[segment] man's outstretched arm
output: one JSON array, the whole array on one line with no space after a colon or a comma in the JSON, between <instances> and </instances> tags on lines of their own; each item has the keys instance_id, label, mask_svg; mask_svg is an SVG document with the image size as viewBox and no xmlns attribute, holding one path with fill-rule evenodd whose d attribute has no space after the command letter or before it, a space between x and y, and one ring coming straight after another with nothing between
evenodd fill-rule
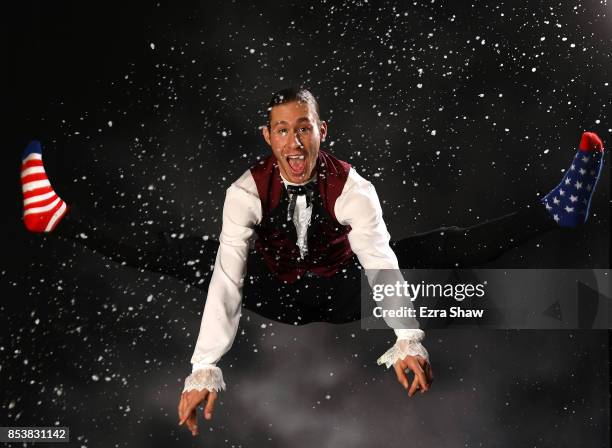
<instances>
[{"instance_id":1,"label":"man's outstretched arm","mask_svg":"<svg viewBox=\"0 0 612 448\"><path fill-rule=\"evenodd\" d=\"M336 217L340 223L352 226L348 236L351 248L364 268L370 284L390 281L382 277L396 276L396 280L403 281L397 259L389 244L390 237L383 219L379 200L373 185L364 179L351 168L345 187L335 206ZM401 329L394 330L397 337L396 343L378 359L378 364L384 364L388 367L394 366L398 380L411 396L418 390L424 392L428 390L433 379L433 374L429 361L429 355L421 343L425 334L418 327L418 322L414 318L409 322L400 322ZM414 372L414 379L410 385L405 370Z\"/></svg>"},{"instance_id":2,"label":"man's outstretched arm","mask_svg":"<svg viewBox=\"0 0 612 448\"><path fill-rule=\"evenodd\" d=\"M196 411L201 402L206 401L204 416L206 420L212 418L214 403L218 392L226 388L221 369L215 365L223 355L230 349L236 334L241 313L242 288L249 248L249 241L253 234L253 226L261 220L261 209L259 199L250 187L249 180L253 181L248 172L228 189L224 205L222 231L220 235L220 243L203 313L199 335L191 361L193 366L192 373L186 378L185 385L178 407L180 425L186 423L193 435L197 435L197 420Z\"/></svg>"}]
</instances>

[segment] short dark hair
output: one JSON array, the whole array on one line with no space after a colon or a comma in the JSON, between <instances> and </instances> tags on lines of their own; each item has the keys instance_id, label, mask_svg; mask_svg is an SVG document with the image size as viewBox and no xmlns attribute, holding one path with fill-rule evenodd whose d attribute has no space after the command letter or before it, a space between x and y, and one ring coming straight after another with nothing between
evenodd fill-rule
<instances>
[{"instance_id":1,"label":"short dark hair","mask_svg":"<svg viewBox=\"0 0 612 448\"><path fill-rule=\"evenodd\" d=\"M300 87L288 87L273 94L267 108L268 128L270 125L271 115L271 111L274 106L289 103L295 101L308 104L313 107L316 112L318 120L320 117L319 105L315 97L308 89Z\"/></svg>"}]
</instances>

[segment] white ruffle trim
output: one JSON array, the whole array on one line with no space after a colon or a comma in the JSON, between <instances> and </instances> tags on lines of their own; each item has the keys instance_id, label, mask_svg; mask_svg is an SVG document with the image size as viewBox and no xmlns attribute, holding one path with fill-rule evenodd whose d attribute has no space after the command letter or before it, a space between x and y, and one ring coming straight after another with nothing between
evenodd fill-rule
<instances>
[{"instance_id":1,"label":"white ruffle trim","mask_svg":"<svg viewBox=\"0 0 612 448\"><path fill-rule=\"evenodd\" d=\"M183 393L192 390L200 390L207 389L210 391L214 391L218 392L225 389L226 385L223 379L222 370L218 367L208 367L210 368L200 369L193 372L186 378Z\"/></svg>"},{"instance_id":2,"label":"white ruffle trim","mask_svg":"<svg viewBox=\"0 0 612 448\"><path fill-rule=\"evenodd\" d=\"M387 368L391 367L397 360L401 360L408 356L420 356L429 361L429 356L427 351L424 346L420 342L420 340L408 339L398 339L394 345L377 360L378 365L384 364Z\"/></svg>"}]
</instances>

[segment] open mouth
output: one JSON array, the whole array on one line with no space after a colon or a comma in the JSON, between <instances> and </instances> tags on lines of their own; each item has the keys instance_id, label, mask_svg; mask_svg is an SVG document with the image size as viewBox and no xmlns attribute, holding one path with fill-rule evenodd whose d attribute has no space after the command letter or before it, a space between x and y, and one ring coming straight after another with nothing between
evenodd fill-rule
<instances>
[{"instance_id":1,"label":"open mouth","mask_svg":"<svg viewBox=\"0 0 612 448\"><path fill-rule=\"evenodd\" d=\"M306 159L304 155L291 155L286 157L286 159L292 174L295 175L303 175L305 171L306 167Z\"/></svg>"}]
</instances>

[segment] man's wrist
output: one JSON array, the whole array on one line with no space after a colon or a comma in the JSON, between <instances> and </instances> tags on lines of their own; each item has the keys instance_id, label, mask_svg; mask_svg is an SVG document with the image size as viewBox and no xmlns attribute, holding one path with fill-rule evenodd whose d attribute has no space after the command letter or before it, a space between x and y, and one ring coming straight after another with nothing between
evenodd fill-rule
<instances>
[{"instance_id":1,"label":"man's wrist","mask_svg":"<svg viewBox=\"0 0 612 448\"><path fill-rule=\"evenodd\" d=\"M418 329L393 329L396 335L398 340L406 340L416 342L421 342L425 337L425 331Z\"/></svg>"},{"instance_id":2,"label":"man's wrist","mask_svg":"<svg viewBox=\"0 0 612 448\"><path fill-rule=\"evenodd\" d=\"M186 378L183 392L187 392L191 390L202 390L206 389L210 391L214 391L218 392L226 389L226 385L224 381L221 369L215 366L209 365L206 367L195 370Z\"/></svg>"}]
</instances>

